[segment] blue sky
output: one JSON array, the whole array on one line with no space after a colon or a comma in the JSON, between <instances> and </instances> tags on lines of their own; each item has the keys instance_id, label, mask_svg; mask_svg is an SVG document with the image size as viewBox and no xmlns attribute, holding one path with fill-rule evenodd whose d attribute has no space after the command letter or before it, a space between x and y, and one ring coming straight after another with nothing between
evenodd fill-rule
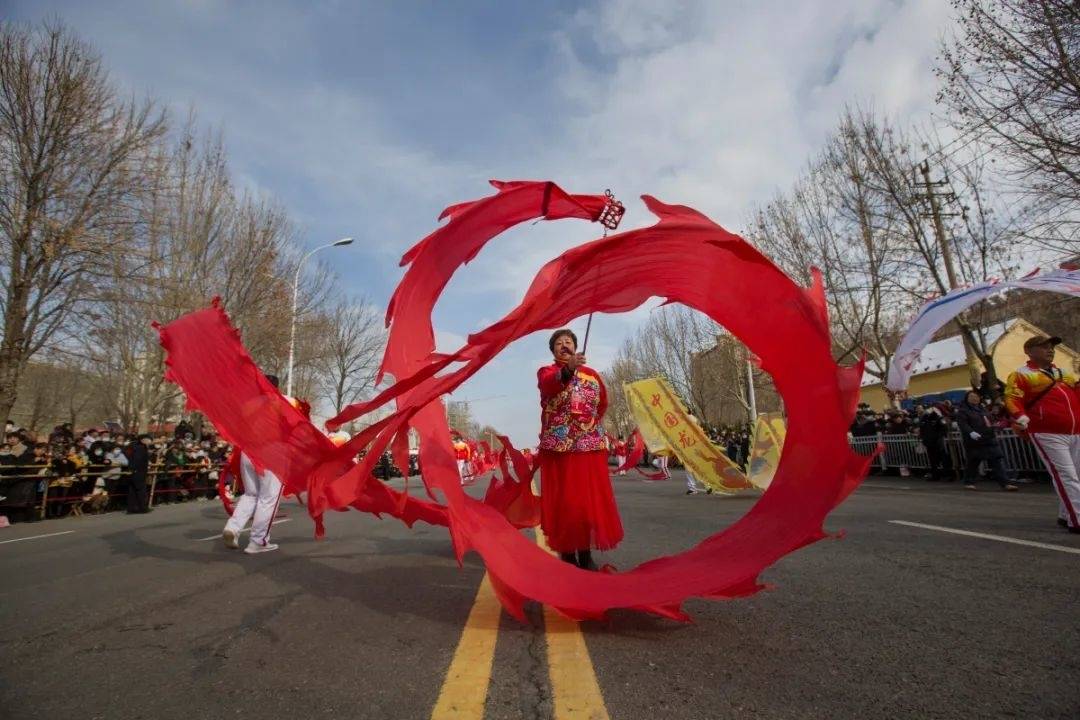
<instances>
[{"instance_id":1,"label":"blue sky","mask_svg":"<svg viewBox=\"0 0 1080 720\"><path fill-rule=\"evenodd\" d=\"M209 0L154 2L7 0L7 17L30 22L57 16L99 48L114 79L130 92L154 96L182 116L193 106L204 125L222 130L238 182L274 196L287 207L310 247L350 234L358 242L333 254L333 267L349 293L366 296L383 308L401 274L397 262L402 252L432 229L443 206L488 194L487 179L553 179L571 192L614 190L629 206L624 228L652 222L637 197L643 193L694 206L737 233L753 204L788 186L834 125L846 102L871 102L909 122L930 122L935 84L930 65L950 16L946 0L819 0L758 2L610 0L580 3L558 2L264 2ZM525 228L498 239L451 283L435 314L441 350L452 350L470 332L498 318L517 303L538 267L562 251L594 236L595 226L564 222ZM544 337L522 339L455 394L459 398L492 398L472 405L477 418L508 432L518 445L533 444L539 421L534 369L548 359ZM620 343L649 310L594 321L589 363L603 369Z\"/></svg>"}]
</instances>

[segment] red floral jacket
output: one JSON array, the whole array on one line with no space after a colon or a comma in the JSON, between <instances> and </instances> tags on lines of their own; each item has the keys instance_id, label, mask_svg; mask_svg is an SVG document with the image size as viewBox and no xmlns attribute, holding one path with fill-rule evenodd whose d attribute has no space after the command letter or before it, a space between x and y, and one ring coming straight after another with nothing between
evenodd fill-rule
<instances>
[{"instance_id":1,"label":"red floral jacket","mask_svg":"<svg viewBox=\"0 0 1080 720\"><path fill-rule=\"evenodd\" d=\"M587 366L580 366L567 382L563 381L561 364L555 363L538 369L538 385L541 397L541 426L539 449L558 452L586 452L606 450L605 437L601 422L607 406L606 389L598 373Z\"/></svg>"}]
</instances>

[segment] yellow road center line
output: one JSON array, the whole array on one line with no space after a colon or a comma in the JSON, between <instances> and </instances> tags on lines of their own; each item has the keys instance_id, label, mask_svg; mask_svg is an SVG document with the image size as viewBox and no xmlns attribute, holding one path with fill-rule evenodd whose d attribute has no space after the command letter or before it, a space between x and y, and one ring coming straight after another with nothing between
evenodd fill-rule
<instances>
[{"instance_id":1,"label":"yellow road center line","mask_svg":"<svg viewBox=\"0 0 1080 720\"><path fill-rule=\"evenodd\" d=\"M481 720L484 715L485 704L492 672L493 659L500 622L501 607L486 573L480 586L431 716L433 720L451 719L460 720Z\"/></svg>"},{"instance_id":2,"label":"yellow road center line","mask_svg":"<svg viewBox=\"0 0 1080 720\"><path fill-rule=\"evenodd\" d=\"M563 616L545 604L544 616L547 644L547 658L552 689L554 716L555 720L610 720L589 653L578 623ZM540 528L536 528L536 537L538 545L548 552L554 554L548 545Z\"/></svg>"}]
</instances>

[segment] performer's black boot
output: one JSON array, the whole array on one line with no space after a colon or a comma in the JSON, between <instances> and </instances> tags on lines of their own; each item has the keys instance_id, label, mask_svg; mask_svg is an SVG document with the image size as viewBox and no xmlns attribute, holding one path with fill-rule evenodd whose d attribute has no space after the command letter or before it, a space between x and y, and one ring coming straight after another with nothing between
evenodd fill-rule
<instances>
[{"instance_id":1,"label":"performer's black boot","mask_svg":"<svg viewBox=\"0 0 1080 720\"><path fill-rule=\"evenodd\" d=\"M570 552L568 553L560 553L560 559L570 564L577 565L577 559L574 552Z\"/></svg>"},{"instance_id":2,"label":"performer's black boot","mask_svg":"<svg viewBox=\"0 0 1080 720\"><path fill-rule=\"evenodd\" d=\"M577 552L577 566L586 570L592 570L594 571L598 569L592 559L590 550L581 550Z\"/></svg>"}]
</instances>

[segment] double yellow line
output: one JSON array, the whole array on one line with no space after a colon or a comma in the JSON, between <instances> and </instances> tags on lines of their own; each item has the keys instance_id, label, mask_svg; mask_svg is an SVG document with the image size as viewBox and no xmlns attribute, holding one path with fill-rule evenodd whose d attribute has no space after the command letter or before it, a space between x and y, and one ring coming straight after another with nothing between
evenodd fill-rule
<instances>
[{"instance_id":1,"label":"double yellow line","mask_svg":"<svg viewBox=\"0 0 1080 720\"><path fill-rule=\"evenodd\" d=\"M432 714L433 720L479 720L483 718L501 615L501 607L486 574L482 581ZM544 619L547 647L547 656L555 720L609 720L608 715L583 635L578 624L545 606ZM537 543L550 553L542 533L537 529Z\"/></svg>"}]
</instances>

